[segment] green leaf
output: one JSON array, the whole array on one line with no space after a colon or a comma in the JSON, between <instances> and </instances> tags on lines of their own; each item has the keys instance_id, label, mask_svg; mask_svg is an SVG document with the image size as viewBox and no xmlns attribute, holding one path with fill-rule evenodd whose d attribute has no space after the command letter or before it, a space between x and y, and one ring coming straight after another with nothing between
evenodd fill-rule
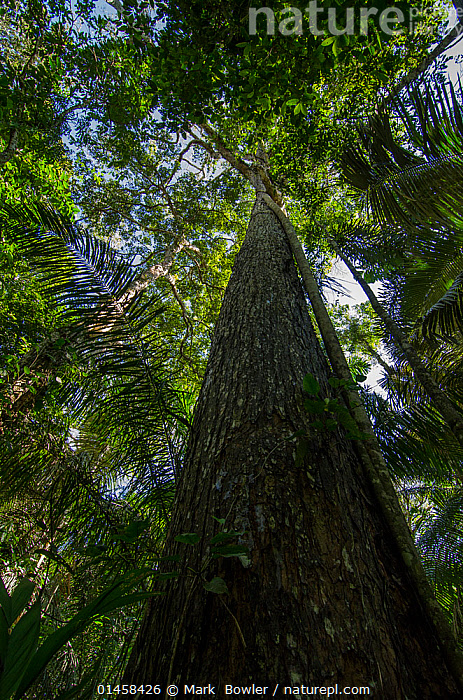
<instances>
[{"instance_id":1,"label":"green leaf","mask_svg":"<svg viewBox=\"0 0 463 700\"><path fill-rule=\"evenodd\" d=\"M124 530L124 531L118 534L113 537L114 540L121 540L128 543L133 543L144 532L150 527L151 522L148 518L147 520L142 520L132 521Z\"/></svg>"},{"instance_id":2,"label":"green leaf","mask_svg":"<svg viewBox=\"0 0 463 700\"><path fill-rule=\"evenodd\" d=\"M12 613L12 604L11 599L8 593L3 581L0 576L0 606L3 612L8 628L13 624L14 620Z\"/></svg>"},{"instance_id":3,"label":"green leaf","mask_svg":"<svg viewBox=\"0 0 463 700\"><path fill-rule=\"evenodd\" d=\"M89 545L83 550L85 555L91 557L96 557L100 556L107 550L107 546L105 545L100 545L92 544L90 545Z\"/></svg>"},{"instance_id":4,"label":"green leaf","mask_svg":"<svg viewBox=\"0 0 463 700\"><path fill-rule=\"evenodd\" d=\"M374 70L372 71L372 75L373 75L379 79L382 83L387 83L389 79L387 75L388 74L386 74L380 71Z\"/></svg>"},{"instance_id":5,"label":"green leaf","mask_svg":"<svg viewBox=\"0 0 463 700\"><path fill-rule=\"evenodd\" d=\"M337 57L341 51L343 42L341 36L337 36L335 40L332 45L333 54Z\"/></svg>"},{"instance_id":6,"label":"green leaf","mask_svg":"<svg viewBox=\"0 0 463 700\"><path fill-rule=\"evenodd\" d=\"M211 538L210 543L212 544L216 544L238 536L242 536L243 532L231 531L229 532L220 532Z\"/></svg>"},{"instance_id":7,"label":"green leaf","mask_svg":"<svg viewBox=\"0 0 463 700\"><path fill-rule=\"evenodd\" d=\"M346 410L338 401L337 399L325 399L324 404L325 402L325 410L334 413L345 412Z\"/></svg>"},{"instance_id":8,"label":"green leaf","mask_svg":"<svg viewBox=\"0 0 463 700\"><path fill-rule=\"evenodd\" d=\"M311 423L310 422L311 427L316 430L323 430L325 427L325 425L323 421L318 420Z\"/></svg>"},{"instance_id":9,"label":"green leaf","mask_svg":"<svg viewBox=\"0 0 463 700\"><path fill-rule=\"evenodd\" d=\"M176 539L174 540L183 544L188 544L193 545L199 542L200 538L201 539L199 535L195 533L185 533L178 535L173 539Z\"/></svg>"},{"instance_id":10,"label":"green leaf","mask_svg":"<svg viewBox=\"0 0 463 700\"><path fill-rule=\"evenodd\" d=\"M305 399L304 402L304 409L310 413L314 413L319 414L323 413L325 409L325 403L319 400Z\"/></svg>"},{"instance_id":11,"label":"green leaf","mask_svg":"<svg viewBox=\"0 0 463 700\"><path fill-rule=\"evenodd\" d=\"M37 600L31 607L20 619L13 629L9 637L4 666L0 681L0 698L9 698L15 692L22 680L24 675L27 670L27 663L36 648L40 631L40 604Z\"/></svg>"},{"instance_id":12,"label":"green leaf","mask_svg":"<svg viewBox=\"0 0 463 700\"><path fill-rule=\"evenodd\" d=\"M32 594L35 588L35 584L26 578L23 578L17 585L13 591L11 598L11 613L12 619L10 625L11 625L27 606L32 596Z\"/></svg>"},{"instance_id":13,"label":"green leaf","mask_svg":"<svg viewBox=\"0 0 463 700\"><path fill-rule=\"evenodd\" d=\"M309 373L305 375L303 382L303 390L309 394L315 395L319 393L320 386L316 378L311 374Z\"/></svg>"},{"instance_id":14,"label":"green leaf","mask_svg":"<svg viewBox=\"0 0 463 700\"><path fill-rule=\"evenodd\" d=\"M228 594L229 592L227 586L225 582L222 578L218 577L214 577L211 581L207 583L203 583L203 586L207 591L218 594Z\"/></svg>"},{"instance_id":15,"label":"green leaf","mask_svg":"<svg viewBox=\"0 0 463 700\"><path fill-rule=\"evenodd\" d=\"M0 613L0 669L4 667L5 659L8 645L9 637L9 628L5 616L1 610ZM1 673L0 676L1 679Z\"/></svg>"},{"instance_id":16,"label":"green leaf","mask_svg":"<svg viewBox=\"0 0 463 700\"><path fill-rule=\"evenodd\" d=\"M95 617L105 615L114 610L139 601L144 600L157 593L136 592L124 595L123 590L134 585L144 576L148 573L146 569L134 571L117 581L91 603L86 606L66 624L48 637L35 653L27 667L15 696L15 700L21 700L25 692L34 682L57 651L68 642L71 638L85 629Z\"/></svg>"},{"instance_id":17,"label":"green leaf","mask_svg":"<svg viewBox=\"0 0 463 700\"><path fill-rule=\"evenodd\" d=\"M212 551L212 556L216 558L219 557L223 557L227 558L230 557L241 556L249 553L248 547L241 545L221 545L223 546L215 547Z\"/></svg>"}]
</instances>

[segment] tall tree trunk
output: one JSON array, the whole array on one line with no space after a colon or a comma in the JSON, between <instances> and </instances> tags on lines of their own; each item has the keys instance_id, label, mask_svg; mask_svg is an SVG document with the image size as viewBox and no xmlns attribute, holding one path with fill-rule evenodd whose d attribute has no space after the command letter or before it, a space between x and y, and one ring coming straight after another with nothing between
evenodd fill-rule
<instances>
[{"instance_id":1,"label":"tall tree trunk","mask_svg":"<svg viewBox=\"0 0 463 700\"><path fill-rule=\"evenodd\" d=\"M276 697L283 697L282 686L370 686L370 696L392 700L460 697L444 662L434 634L362 470L354 448L341 428L333 432L314 432L302 404L302 379L308 371L319 379L322 398L329 394L329 370L310 322L304 293L298 278L286 236L277 218L259 194L245 240L237 257L218 320L169 533L166 555L182 555L179 579L165 582L165 595L154 599L145 617L123 680L128 683L178 684L182 697L185 685L214 686L216 695L223 698L225 684L269 686L268 695L280 684ZM209 540L222 528L216 519L225 519L225 528L243 533L237 540L249 548L249 556L213 559ZM310 451L302 464L295 460L295 441L288 438L303 427L311 434ZM202 583L221 576L230 592L221 595L206 591ZM173 539L181 533L197 533L201 538L197 545L181 544Z\"/></svg>"}]
</instances>

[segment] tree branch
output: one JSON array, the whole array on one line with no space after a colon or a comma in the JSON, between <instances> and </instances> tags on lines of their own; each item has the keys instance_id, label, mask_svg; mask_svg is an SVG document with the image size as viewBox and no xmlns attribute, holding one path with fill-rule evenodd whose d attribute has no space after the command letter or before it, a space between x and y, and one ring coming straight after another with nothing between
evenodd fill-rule
<instances>
[{"instance_id":1,"label":"tree branch","mask_svg":"<svg viewBox=\"0 0 463 700\"><path fill-rule=\"evenodd\" d=\"M14 155L16 151L18 143L19 135L19 130L15 127L11 129L8 144L4 150L0 154L0 165L8 162Z\"/></svg>"},{"instance_id":2,"label":"tree branch","mask_svg":"<svg viewBox=\"0 0 463 700\"><path fill-rule=\"evenodd\" d=\"M273 184L268 174L266 165L265 167L261 158L254 168L250 167L240 158L235 156L225 145L215 130L207 124L201 124L200 127L212 138L219 153L226 160L239 172L244 175L253 186L257 192L266 192L280 207L283 203L281 194Z\"/></svg>"},{"instance_id":3,"label":"tree branch","mask_svg":"<svg viewBox=\"0 0 463 700\"><path fill-rule=\"evenodd\" d=\"M256 179L256 173L240 158L235 156L225 145L220 137L214 129L207 124L200 124L200 128L207 133L213 141L220 155L228 162L239 172L244 175L253 186L257 188L259 184ZM263 191L261 187L259 191ZM208 151L211 152L212 148Z\"/></svg>"},{"instance_id":4,"label":"tree branch","mask_svg":"<svg viewBox=\"0 0 463 700\"><path fill-rule=\"evenodd\" d=\"M190 243L181 235L175 240L173 244L166 249L162 262L153 265L146 269L128 288L125 293L117 302L122 308L128 305L135 295L147 288L151 283L160 277L170 277L170 269L174 261L176 255L186 248L199 254L200 252L198 248Z\"/></svg>"},{"instance_id":5,"label":"tree branch","mask_svg":"<svg viewBox=\"0 0 463 700\"><path fill-rule=\"evenodd\" d=\"M423 73L424 73L431 64L451 46L457 43L462 38L463 26L459 21L458 24L452 29L420 64L401 79L399 82L381 102L381 107L385 106L405 88ZM458 9L456 14L459 14Z\"/></svg>"}]
</instances>

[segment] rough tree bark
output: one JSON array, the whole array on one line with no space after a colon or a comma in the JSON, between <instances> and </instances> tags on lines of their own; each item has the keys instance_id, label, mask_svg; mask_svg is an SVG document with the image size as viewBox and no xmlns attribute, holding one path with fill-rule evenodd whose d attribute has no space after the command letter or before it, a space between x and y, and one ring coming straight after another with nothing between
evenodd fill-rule
<instances>
[{"instance_id":1,"label":"rough tree bark","mask_svg":"<svg viewBox=\"0 0 463 700\"><path fill-rule=\"evenodd\" d=\"M303 409L302 381L308 371L320 382L322 398L329 394L329 369L309 320L305 296L296 271L286 235L276 217L259 193L245 240L236 260L215 332L167 542L166 555L182 554L179 578L165 583L165 595L154 599L145 616L123 679L125 683L178 684L182 697L184 684L215 687L216 697L224 697L224 684L272 686L281 685L276 697L283 697L281 686L370 686L370 696L388 700L460 697L444 662L435 635L364 475L353 445L341 427L333 432L314 432L309 425L312 419ZM209 541L221 528L216 519L226 518L225 527L243 533L239 540L249 548L249 557L212 559ZM295 462L295 439L287 439L303 427L309 432L311 448L303 463ZM220 595L206 591L202 583L216 577L224 579L230 593ZM197 545L180 544L173 539L181 533L196 533L202 537Z\"/></svg>"}]
</instances>

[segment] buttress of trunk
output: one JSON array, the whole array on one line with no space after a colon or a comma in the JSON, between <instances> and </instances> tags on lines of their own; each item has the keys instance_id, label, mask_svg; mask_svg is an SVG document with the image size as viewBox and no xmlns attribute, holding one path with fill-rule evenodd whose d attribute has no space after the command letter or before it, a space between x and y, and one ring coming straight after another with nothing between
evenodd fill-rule
<instances>
[{"instance_id":1,"label":"buttress of trunk","mask_svg":"<svg viewBox=\"0 0 463 700\"><path fill-rule=\"evenodd\" d=\"M124 683L159 683L165 692L167 683L182 685L215 686L217 696L222 697L225 684L242 685L285 686L318 685L369 686L373 697L395 700L458 697L434 636L361 469L356 453L341 427L333 432L315 432L309 425L313 418L303 410L302 381L308 371L318 377L323 397L327 395L329 371L309 319L306 302L285 235L275 216L259 198L225 295L196 412L193 429L167 541L166 555L181 554L181 563L167 565L180 571L180 578L166 582L164 596L153 599L141 627L124 677ZM216 519L226 519L225 527L245 534L234 540L248 546L249 557L211 559L209 541L221 528ZM302 465L295 461L295 441L287 438L305 426L311 435L310 450ZM222 577L230 593L221 595L206 591L202 583L216 577ZM180 533L197 533L202 538L196 546L173 541Z\"/></svg>"}]
</instances>

